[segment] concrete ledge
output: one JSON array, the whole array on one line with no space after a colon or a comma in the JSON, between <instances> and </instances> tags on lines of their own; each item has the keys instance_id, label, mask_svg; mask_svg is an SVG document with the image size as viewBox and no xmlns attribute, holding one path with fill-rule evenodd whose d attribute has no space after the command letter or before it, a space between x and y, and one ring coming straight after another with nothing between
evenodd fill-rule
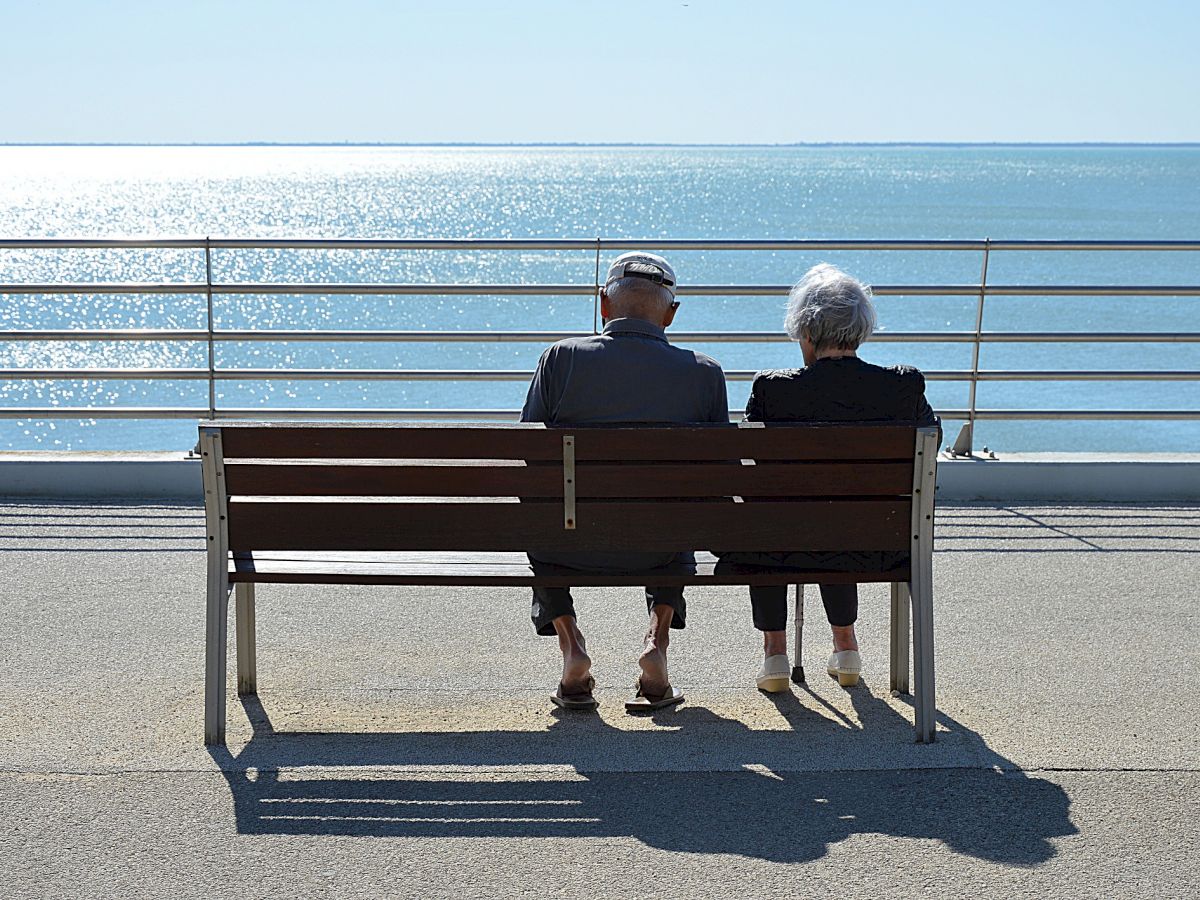
<instances>
[{"instance_id":1,"label":"concrete ledge","mask_svg":"<svg viewBox=\"0 0 1200 900\"><path fill-rule=\"evenodd\" d=\"M0 498L23 498L160 499L187 500L199 503L202 499L202 477L198 458L177 452L0 452Z\"/></svg>"},{"instance_id":2,"label":"concrete ledge","mask_svg":"<svg viewBox=\"0 0 1200 900\"><path fill-rule=\"evenodd\" d=\"M1023 454L1002 454L995 460L940 458L938 475L938 498L946 500L1014 501L1018 500L1104 502L1200 502L1200 454L1171 453L1126 455L1116 454L1027 453Z\"/></svg>"},{"instance_id":3,"label":"concrete ledge","mask_svg":"<svg viewBox=\"0 0 1200 900\"><path fill-rule=\"evenodd\" d=\"M1171 502L1200 502L1200 454L1029 454L1002 454L998 460L955 460L942 457L939 463L939 499L992 501ZM175 452L97 452L85 453L48 451L32 453L0 452L0 498L172 499L201 502L202 482L198 458Z\"/></svg>"}]
</instances>

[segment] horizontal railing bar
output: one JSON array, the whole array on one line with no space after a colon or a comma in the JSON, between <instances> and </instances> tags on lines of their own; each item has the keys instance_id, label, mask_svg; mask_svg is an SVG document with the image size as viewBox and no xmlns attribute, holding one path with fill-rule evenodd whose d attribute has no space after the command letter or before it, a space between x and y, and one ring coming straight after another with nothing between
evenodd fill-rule
<instances>
[{"instance_id":1,"label":"horizontal railing bar","mask_svg":"<svg viewBox=\"0 0 1200 900\"><path fill-rule=\"evenodd\" d=\"M435 296L480 295L559 296L592 296L596 288L591 284L566 284L328 283L246 283L212 284L213 295L241 296L248 295L344 295L367 296L426 295ZM1187 297L1200 296L1200 285L987 285L988 296L1077 297ZM159 283L6 283L0 284L0 294L21 295L103 294L206 294L208 286L202 283L165 282ZM679 296L784 296L791 290L791 285L685 285L678 287ZM876 296L978 296L980 288L977 284L950 285L875 285L871 289Z\"/></svg>"},{"instance_id":2,"label":"horizontal railing bar","mask_svg":"<svg viewBox=\"0 0 1200 900\"><path fill-rule=\"evenodd\" d=\"M109 341L115 342L132 341L206 341L208 334L205 330L163 329L85 329L31 330L19 329L15 330L0 330L0 342L55 341L77 341L86 342ZM270 332L255 332L261 334L270 334ZM262 338L269 341L273 338Z\"/></svg>"},{"instance_id":3,"label":"horizontal railing bar","mask_svg":"<svg viewBox=\"0 0 1200 900\"><path fill-rule=\"evenodd\" d=\"M234 381L258 380L267 381L367 381L528 382L534 373L528 370L443 369L216 368L212 373L217 380ZM975 377L982 381L1200 381L1200 371L1172 370L985 370L973 375L971 370L930 370L923 373L926 381L968 381ZM209 369L180 367L60 368L0 368L0 380L78 380L101 379L146 380L200 380L209 378ZM725 378L730 381L751 381L758 371L752 370L725 370Z\"/></svg>"},{"instance_id":4,"label":"horizontal railing bar","mask_svg":"<svg viewBox=\"0 0 1200 900\"><path fill-rule=\"evenodd\" d=\"M204 294L208 288L202 283L166 282L157 283L141 282L103 283L82 283L58 282L56 283L16 283L0 284L0 294L22 295L45 294L57 295L70 294L94 295L101 294L166 294L170 295L191 294Z\"/></svg>"},{"instance_id":5,"label":"horizontal railing bar","mask_svg":"<svg viewBox=\"0 0 1200 900\"><path fill-rule=\"evenodd\" d=\"M235 419L307 420L404 421L518 421L519 410L441 409L389 409L309 408L287 409L232 408L218 410L216 418ZM209 419L207 407L82 407L77 409L59 407L0 407L0 419ZM731 416L741 417L742 410L730 410Z\"/></svg>"},{"instance_id":6,"label":"horizontal railing bar","mask_svg":"<svg viewBox=\"0 0 1200 900\"><path fill-rule=\"evenodd\" d=\"M1124 241L942 239L938 240L844 239L740 239L570 238L544 239L517 238L501 239L479 238L448 239L229 238L215 237L207 240L212 249L375 250L539 250L651 249L676 250L840 250L966 251L981 250L986 246L992 251L1200 251L1200 241L1167 240L1163 241L1128 240ZM0 238L0 249L146 249L151 248L204 249L206 239L198 237L154 237L92 238L55 237L51 238Z\"/></svg>"},{"instance_id":7,"label":"horizontal railing bar","mask_svg":"<svg viewBox=\"0 0 1200 900\"><path fill-rule=\"evenodd\" d=\"M1021 381L1109 381L1113 382L1134 381L1200 381L1200 371L1168 370L1044 370L1030 371L1008 370L980 370L977 376L980 381L1006 382ZM927 380L964 380L958 376L971 377L971 373L929 372L924 374Z\"/></svg>"},{"instance_id":8,"label":"horizontal railing bar","mask_svg":"<svg viewBox=\"0 0 1200 900\"><path fill-rule=\"evenodd\" d=\"M300 330L242 329L214 331L214 338L219 341L374 342L451 342L480 343L501 342L547 344L564 339L592 335L591 331L472 331ZM51 330L0 330L0 342L49 341L207 341L207 332L203 330L165 329L67 329ZM1200 343L1200 332L982 332L981 342L1044 343ZM783 331L735 332L672 332L668 333L673 343L732 343L791 342ZM872 343L973 343L975 332L903 332L879 331L870 338Z\"/></svg>"},{"instance_id":9,"label":"horizontal railing bar","mask_svg":"<svg viewBox=\"0 0 1200 900\"><path fill-rule=\"evenodd\" d=\"M1178 343L1200 342L1200 332L1073 332L1069 333L1049 332L982 332L979 339L983 342L1020 343L1054 343L1061 342L1084 343ZM876 334L870 339L874 341L881 339L881 334Z\"/></svg>"},{"instance_id":10,"label":"horizontal railing bar","mask_svg":"<svg viewBox=\"0 0 1200 900\"><path fill-rule=\"evenodd\" d=\"M309 408L287 409L233 408L218 410L218 418L234 419L396 421L516 421L520 414L518 410L442 409L381 409ZM76 409L60 407L0 407L0 419L44 420L88 419L206 419L209 410L199 407L84 407ZM1200 410L1030 410L980 409L975 412L976 419L1005 420L1122 420L1200 421ZM944 420L967 420L969 411L960 409L938 409L936 414ZM737 420L743 415L740 409L730 410L731 419Z\"/></svg>"},{"instance_id":11,"label":"horizontal railing bar","mask_svg":"<svg viewBox=\"0 0 1200 900\"><path fill-rule=\"evenodd\" d=\"M1200 420L1200 409L1192 410L1029 410L977 409L974 417L978 419L1046 421L1065 420L1086 421L1109 420L1113 421L1130 420L1187 421ZM942 418L966 418L947 414Z\"/></svg>"},{"instance_id":12,"label":"horizontal railing bar","mask_svg":"<svg viewBox=\"0 0 1200 900\"><path fill-rule=\"evenodd\" d=\"M0 239L0 249L192 249L204 249L204 239L193 237L128 237L94 238L56 237L52 238L8 238Z\"/></svg>"}]
</instances>

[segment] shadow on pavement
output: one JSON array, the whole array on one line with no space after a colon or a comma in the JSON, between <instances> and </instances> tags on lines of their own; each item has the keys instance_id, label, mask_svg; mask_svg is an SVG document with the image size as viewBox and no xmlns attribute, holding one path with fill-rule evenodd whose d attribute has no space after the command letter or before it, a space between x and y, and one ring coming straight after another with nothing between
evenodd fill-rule
<instances>
[{"instance_id":1,"label":"shadow on pavement","mask_svg":"<svg viewBox=\"0 0 1200 900\"><path fill-rule=\"evenodd\" d=\"M418 733L344 733L276 732L257 697L242 698L255 733L235 758L224 746L209 749L230 784L239 833L381 837L633 837L657 849L695 853L724 853L779 862L801 862L822 857L832 844L857 834L938 840L958 853L1011 865L1036 866L1056 855L1051 838L1078 833L1069 816L1070 801L1060 786L1025 774L988 749L977 734L942 715L943 737L968 745L977 767L844 771L787 771L805 745L858 726L839 713L840 722L805 707L793 694L773 698L791 730L756 730L698 707L684 707L655 716L661 730L629 731L612 727L595 714L557 712L549 730ZM864 685L850 692L866 741L900 725L907 736L912 726ZM309 772L304 767L345 769L402 765L439 768L443 771ZM714 747L727 771L679 771ZM650 771L587 771L587 760L596 760L598 746L606 760ZM517 771L453 772L453 767L512 765L519 760ZM551 765L575 767L549 775L535 769Z\"/></svg>"}]
</instances>

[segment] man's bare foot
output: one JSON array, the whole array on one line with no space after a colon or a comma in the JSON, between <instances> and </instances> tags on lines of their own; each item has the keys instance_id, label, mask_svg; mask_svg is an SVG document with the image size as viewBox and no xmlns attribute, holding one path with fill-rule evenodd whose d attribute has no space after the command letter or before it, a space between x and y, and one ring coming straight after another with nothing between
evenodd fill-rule
<instances>
[{"instance_id":1,"label":"man's bare foot","mask_svg":"<svg viewBox=\"0 0 1200 900\"><path fill-rule=\"evenodd\" d=\"M563 658L563 670L561 680L563 692L567 694L589 693L592 687L591 670L592 661L586 651L585 640L573 616L563 616L553 620Z\"/></svg>"},{"instance_id":2,"label":"man's bare foot","mask_svg":"<svg viewBox=\"0 0 1200 900\"><path fill-rule=\"evenodd\" d=\"M581 641L577 650L564 652L561 682L564 692L569 694L590 692L592 686L591 671L592 661L583 648Z\"/></svg>"},{"instance_id":3,"label":"man's bare foot","mask_svg":"<svg viewBox=\"0 0 1200 900\"><path fill-rule=\"evenodd\" d=\"M669 684L667 669L666 655L662 650L648 645L643 651L638 661L641 671L639 683L644 694L653 697L661 696L666 690Z\"/></svg>"},{"instance_id":4,"label":"man's bare foot","mask_svg":"<svg viewBox=\"0 0 1200 900\"><path fill-rule=\"evenodd\" d=\"M666 650L669 643L669 630L674 613L673 609L664 605L657 605L652 609L650 625L644 639L644 647L638 661L642 672L639 681L644 694L657 697L664 693L669 685L667 670Z\"/></svg>"}]
</instances>

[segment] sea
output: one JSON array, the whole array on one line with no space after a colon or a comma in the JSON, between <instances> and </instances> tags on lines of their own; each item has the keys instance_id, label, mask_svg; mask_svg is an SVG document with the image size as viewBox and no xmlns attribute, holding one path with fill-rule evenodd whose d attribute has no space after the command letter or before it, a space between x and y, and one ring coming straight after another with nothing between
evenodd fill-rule
<instances>
[{"instance_id":1,"label":"sea","mask_svg":"<svg viewBox=\"0 0 1200 900\"><path fill-rule=\"evenodd\" d=\"M1200 146L1100 145L816 145L804 146L0 146L0 238L99 237L786 239L1200 240ZM590 296L216 296L213 311L218 328L591 331L596 317ZM55 419L0 419L0 450L186 450L196 443L195 421L94 419L78 406L206 407L206 383L173 380L33 379L6 375L0 382L0 408L61 406ZM594 251L341 251L217 250L212 256L213 281L592 283ZM832 262L870 284L961 284L979 282L979 251L667 251L682 284L790 284L817 262ZM536 343L219 342L218 367L531 370L544 348ZM521 382L349 381L219 382L218 407L260 408L520 409L526 387ZM982 326L986 330L1200 332L1200 296L988 297ZM0 294L0 330L205 327L206 298L171 295L28 295ZM992 252L988 284L1200 285L1200 252ZM976 424L976 445L996 451L1190 452L1200 450L1200 421L984 421ZM197 250L20 250L0 250L0 282L204 281L204 256ZM1020 382L980 382L976 404L982 409L1200 409L1200 382ZM1200 343L990 343L981 348L981 370L1200 370ZM204 342L15 342L0 335L0 368L205 367ZM781 330L786 296L684 297L673 331ZM973 331L975 297L881 296L877 300L881 331ZM860 355L880 364L908 363L928 371L971 369L970 344L870 342ZM800 365L798 347L783 342L693 344L733 371ZM968 403L968 384L931 380L927 394L936 409L963 409ZM743 407L750 383L729 382L730 407ZM946 421L948 441L960 424Z\"/></svg>"}]
</instances>

